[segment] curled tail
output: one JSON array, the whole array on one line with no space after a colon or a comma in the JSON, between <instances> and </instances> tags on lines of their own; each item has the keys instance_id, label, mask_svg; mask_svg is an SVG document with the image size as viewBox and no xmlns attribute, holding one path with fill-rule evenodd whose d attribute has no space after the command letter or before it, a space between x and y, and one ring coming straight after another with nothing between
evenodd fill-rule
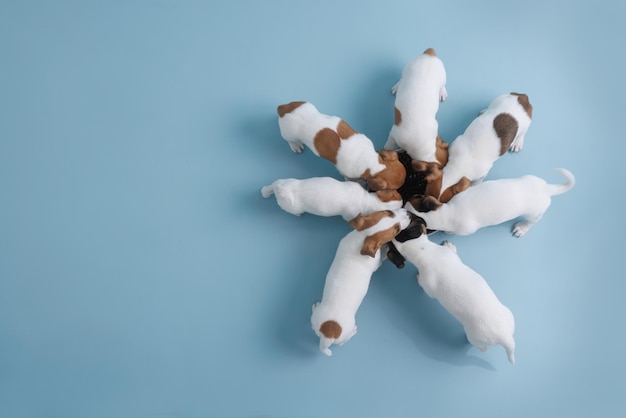
<instances>
[{"instance_id":1,"label":"curled tail","mask_svg":"<svg viewBox=\"0 0 626 418\"><path fill-rule=\"evenodd\" d=\"M261 193L264 198L268 198L272 196L274 193L274 189L273 185L268 185L261 188Z\"/></svg>"},{"instance_id":2,"label":"curled tail","mask_svg":"<svg viewBox=\"0 0 626 418\"><path fill-rule=\"evenodd\" d=\"M575 182L575 178L573 174L569 171L563 168L557 168L556 171L563 175L567 181L565 184L548 184L548 189L551 196L561 194L566 192L574 186Z\"/></svg>"}]
</instances>

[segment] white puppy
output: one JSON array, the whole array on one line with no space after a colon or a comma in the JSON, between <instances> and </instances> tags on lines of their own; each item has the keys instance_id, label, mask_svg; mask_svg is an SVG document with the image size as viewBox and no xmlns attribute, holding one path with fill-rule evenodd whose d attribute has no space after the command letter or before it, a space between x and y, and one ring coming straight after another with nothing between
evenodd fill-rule
<instances>
[{"instance_id":1,"label":"white puppy","mask_svg":"<svg viewBox=\"0 0 626 418\"><path fill-rule=\"evenodd\" d=\"M429 186L429 195L436 197L444 203L451 199L455 194L467 188L471 182L481 181L486 176L496 160L509 150L516 153L522 149L525 135L531 122L532 107L526 94L510 93L495 98L487 108L481 112L479 116L472 121L463 134L459 135L448 147L448 161L442 171L437 173L437 167L429 167L433 170Z\"/></svg>"},{"instance_id":2,"label":"white puppy","mask_svg":"<svg viewBox=\"0 0 626 418\"><path fill-rule=\"evenodd\" d=\"M404 150L415 160L430 162L438 162L442 167L446 165L448 158L447 146L438 135L438 123L436 117L440 101L444 101L447 97L446 84L446 73L443 63L436 55L435 50L429 47L424 53L413 59L404 67L400 81L392 89L392 93L396 95L394 108L395 116L395 122L390 131L389 136L384 148L394 150L399 148Z\"/></svg>"},{"instance_id":3,"label":"white puppy","mask_svg":"<svg viewBox=\"0 0 626 418\"><path fill-rule=\"evenodd\" d=\"M437 230L460 235L469 235L483 227L499 224L520 217L524 218L513 226L513 236L522 237L533 225L539 221L550 205L552 196L565 193L575 185L575 179L571 172L565 169L557 169L568 181L564 184L549 184L544 180L536 176L528 175L519 178L494 180L477 184L458 194L447 203L442 204L431 196L413 197L405 206L424 219L429 229Z\"/></svg>"},{"instance_id":4,"label":"white puppy","mask_svg":"<svg viewBox=\"0 0 626 418\"><path fill-rule=\"evenodd\" d=\"M398 209L402 207L402 198L397 191L388 189L375 192L367 192L358 182L346 181L340 181L330 177L314 177L301 180L291 178L275 180L271 185L264 186L261 190L263 197L268 198L274 193L278 205L284 210L295 215L300 215L306 212L320 216L332 216L341 215L347 222L361 213L365 214L377 211Z\"/></svg>"},{"instance_id":5,"label":"white puppy","mask_svg":"<svg viewBox=\"0 0 626 418\"><path fill-rule=\"evenodd\" d=\"M515 326L514 317L510 310L500 302L483 277L462 262L457 254L455 245L446 241L441 245L429 241L424 223L420 220L421 224L412 222L410 227L398 234L392 242L400 254L417 267L418 271L417 279L419 284L430 297L438 300L463 326L469 342L483 352L490 346L499 345L503 346L511 363L515 362L514 356L515 344L513 335Z\"/></svg>"},{"instance_id":6,"label":"white puppy","mask_svg":"<svg viewBox=\"0 0 626 418\"><path fill-rule=\"evenodd\" d=\"M376 151L371 140L363 134L355 131L344 121L336 116L331 116L320 113L313 104L306 102L293 102L278 106L279 126L282 137L287 141L293 152L302 153L305 144L315 154L332 162L343 176L349 179L356 179L360 178L366 180L371 190L398 189L404 182L406 175L406 171L403 165L399 162L397 152L388 150Z\"/></svg>"},{"instance_id":7,"label":"white puppy","mask_svg":"<svg viewBox=\"0 0 626 418\"><path fill-rule=\"evenodd\" d=\"M314 331L320 338L319 348L323 353L330 356L332 354L329 348L332 344L342 345L350 339L357 331L355 316L360 305L367 292L372 274L377 270L381 263L381 254L380 247L394 238L401 230L410 224L410 214L404 208L393 211L381 211L355 218L349 223L356 229L346 235L340 242L334 259L327 274L321 302L315 303L312 308L311 324Z\"/></svg>"}]
</instances>

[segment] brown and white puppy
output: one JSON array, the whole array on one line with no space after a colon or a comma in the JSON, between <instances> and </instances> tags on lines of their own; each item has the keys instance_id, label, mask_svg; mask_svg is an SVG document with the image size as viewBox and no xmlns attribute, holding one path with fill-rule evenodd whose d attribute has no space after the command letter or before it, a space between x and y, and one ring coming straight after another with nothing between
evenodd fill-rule
<instances>
[{"instance_id":1,"label":"brown and white puppy","mask_svg":"<svg viewBox=\"0 0 626 418\"><path fill-rule=\"evenodd\" d=\"M392 243L400 254L418 268L417 280L419 284L430 297L438 300L463 326L469 342L483 352L489 346L500 345L504 347L510 362L514 363L515 340L513 336L515 325L514 317L510 310L500 302L495 294L481 275L463 263L457 253L455 245L447 241L439 245L430 241L426 233L426 225L422 222L411 222L409 227L396 236Z\"/></svg>"},{"instance_id":2,"label":"brown and white puppy","mask_svg":"<svg viewBox=\"0 0 626 418\"><path fill-rule=\"evenodd\" d=\"M398 160L397 152L389 150L376 151L372 142L366 135L357 132L339 117L326 115L319 112L314 105L308 102L293 102L278 106L279 124L281 134L295 153L301 153L306 145L315 154L332 162L343 176L349 179L366 179L369 190L397 189L404 183L406 172L403 166Z\"/></svg>"},{"instance_id":3,"label":"brown and white puppy","mask_svg":"<svg viewBox=\"0 0 626 418\"><path fill-rule=\"evenodd\" d=\"M512 93L496 97L482 113L472 121L463 134L459 135L448 147L448 162L443 168L428 162L416 162L421 170L428 172L429 183L426 194L436 198L443 203L447 202L456 194L466 189L473 182L478 182L483 180L497 159L508 151L517 152L522 149L525 135L531 122L532 114L532 107L526 94Z\"/></svg>"},{"instance_id":4,"label":"brown and white puppy","mask_svg":"<svg viewBox=\"0 0 626 418\"><path fill-rule=\"evenodd\" d=\"M566 179L566 184L549 184L544 180L536 176L528 175L518 178L487 181L472 186L464 192L457 195L444 205L431 196L413 198L404 206L408 209L425 220L429 228L459 235L469 235L481 228L498 224L518 218L522 219L514 225L512 232L514 236L521 237L536 223L540 220L550 205L552 196L564 193L574 186L575 179L571 172L565 169L557 169Z\"/></svg>"},{"instance_id":5,"label":"brown and white puppy","mask_svg":"<svg viewBox=\"0 0 626 418\"><path fill-rule=\"evenodd\" d=\"M342 345L355 335L357 330L355 316L367 292L372 274L378 269L382 261L380 248L395 237L400 231L408 226L412 216L404 208L393 211L380 211L365 215L359 215L349 223L356 229L346 235L340 242L334 259L327 274L321 302L315 303L312 307L311 325L314 331L320 338L319 348L323 353L330 356L332 354L329 348L332 344Z\"/></svg>"},{"instance_id":6,"label":"brown and white puppy","mask_svg":"<svg viewBox=\"0 0 626 418\"><path fill-rule=\"evenodd\" d=\"M314 177L300 180L291 178L275 180L271 185L265 186L261 189L262 196L268 198L274 194L278 205L285 211L299 216L305 212L320 216L332 216L341 215L347 222L362 213L369 213L382 210L391 210L401 208L403 204L402 196L395 190L386 189L368 193L359 183L351 181L340 181L330 177Z\"/></svg>"},{"instance_id":7,"label":"brown and white puppy","mask_svg":"<svg viewBox=\"0 0 626 418\"><path fill-rule=\"evenodd\" d=\"M436 116L439 107L439 103L447 98L446 83L446 73L443 63L433 48L428 48L424 53L409 61L404 68L400 80L392 89L392 94L395 94L395 121L390 131L385 149L404 149L414 160L430 162L438 162L442 167L446 165L448 157L447 145L438 135L438 123Z\"/></svg>"}]
</instances>

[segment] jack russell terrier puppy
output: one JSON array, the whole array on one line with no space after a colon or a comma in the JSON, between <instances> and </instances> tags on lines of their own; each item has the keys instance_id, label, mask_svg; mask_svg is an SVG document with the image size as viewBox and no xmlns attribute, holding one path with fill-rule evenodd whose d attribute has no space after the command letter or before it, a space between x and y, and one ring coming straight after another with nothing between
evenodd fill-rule
<instances>
[{"instance_id":1,"label":"jack russell terrier puppy","mask_svg":"<svg viewBox=\"0 0 626 418\"><path fill-rule=\"evenodd\" d=\"M274 193L278 205L285 211L298 216L306 212L316 215L325 217L341 215L347 222L362 213L369 213L382 210L394 210L402 207L403 203L401 195L395 190L386 189L375 192L367 192L358 182L346 181L340 181L330 177L314 177L301 180L291 178L275 180L271 185L265 186L261 189L262 196L268 198Z\"/></svg>"},{"instance_id":2,"label":"jack russell terrier puppy","mask_svg":"<svg viewBox=\"0 0 626 418\"><path fill-rule=\"evenodd\" d=\"M519 152L523 148L524 137L531 122L532 114L532 107L526 94L511 93L499 96L471 122L463 134L459 135L448 147L448 161L443 169L432 163L415 163L421 165L421 169L428 171L429 184L427 194L437 198L443 203L449 201L453 196L469 187L470 183L482 181L498 158L508 151Z\"/></svg>"},{"instance_id":3,"label":"jack russell terrier puppy","mask_svg":"<svg viewBox=\"0 0 626 418\"><path fill-rule=\"evenodd\" d=\"M403 229L409 225L411 215L403 208L392 211L380 211L358 216L349 223L356 229L346 235L340 242L334 259L327 274L321 302L315 303L312 307L311 325L313 329L320 338L319 349L328 356L332 354L329 348L332 344L342 345L357 333L355 315L367 292L372 274L378 269L382 261L380 247L391 240Z\"/></svg>"},{"instance_id":4,"label":"jack russell terrier puppy","mask_svg":"<svg viewBox=\"0 0 626 418\"><path fill-rule=\"evenodd\" d=\"M344 121L336 116L331 116L320 113L313 104L306 102L293 102L278 106L279 126L281 134L295 153L302 153L305 144L316 155L326 159L333 163L341 174L349 179L366 179L369 190L398 189L404 182L406 174L404 167L398 160L397 152L389 150L376 151L371 140L363 134L355 131Z\"/></svg>"},{"instance_id":5,"label":"jack russell terrier puppy","mask_svg":"<svg viewBox=\"0 0 626 418\"><path fill-rule=\"evenodd\" d=\"M428 48L424 53L410 61L404 68L400 80L392 89L392 94L395 94L395 121L390 131L385 149L395 150L399 148L405 150L414 160L439 163L442 167L446 165L448 158L448 145L438 135L438 123L436 117L440 102L444 101L447 97L446 84L446 73L443 63L437 56L434 49Z\"/></svg>"},{"instance_id":6,"label":"jack russell terrier puppy","mask_svg":"<svg viewBox=\"0 0 626 418\"><path fill-rule=\"evenodd\" d=\"M469 342L483 352L490 346L499 345L503 346L511 363L515 362L514 356L515 344L513 335L515 326L514 316L509 309L500 302L483 277L462 262L453 244L445 240L441 245L433 243L427 236L424 221L418 218L411 221L410 226L395 237L392 242L400 254L417 267L418 271L417 280L428 296L438 300L444 308L462 324Z\"/></svg>"},{"instance_id":7,"label":"jack russell terrier puppy","mask_svg":"<svg viewBox=\"0 0 626 418\"><path fill-rule=\"evenodd\" d=\"M518 178L487 181L472 186L463 192L457 195L447 203L443 204L431 196L417 196L408 201L405 207L424 219L429 228L459 235L469 235L483 227L495 225L520 217L523 219L514 225L512 232L515 237L522 237L533 225L539 221L550 205L552 196L558 195L566 192L574 186L575 179L571 172L565 169L557 169L567 180L565 184L549 184L539 177L528 175Z\"/></svg>"}]
</instances>

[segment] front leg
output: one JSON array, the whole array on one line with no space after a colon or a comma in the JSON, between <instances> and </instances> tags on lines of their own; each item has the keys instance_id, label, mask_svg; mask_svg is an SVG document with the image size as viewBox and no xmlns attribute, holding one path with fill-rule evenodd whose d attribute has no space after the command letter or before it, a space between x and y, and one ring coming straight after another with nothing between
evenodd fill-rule
<instances>
[{"instance_id":1,"label":"front leg","mask_svg":"<svg viewBox=\"0 0 626 418\"><path fill-rule=\"evenodd\" d=\"M522 150L524 141L524 135L520 135L512 142L510 148L509 146L509 151L514 152L518 152Z\"/></svg>"},{"instance_id":2,"label":"front leg","mask_svg":"<svg viewBox=\"0 0 626 418\"><path fill-rule=\"evenodd\" d=\"M448 96L447 90L445 86L445 85L440 89L439 96L440 102L442 102L446 100Z\"/></svg>"},{"instance_id":3,"label":"front leg","mask_svg":"<svg viewBox=\"0 0 626 418\"><path fill-rule=\"evenodd\" d=\"M397 92L398 86L400 82L399 80L391 89L391 94L395 96Z\"/></svg>"},{"instance_id":4,"label":"front leg","mask_svg":"<svg viewBox=\"0 0 626 418\"><path fill-rule=\"evenodd\" d=\"M457 254L457 247L451 242L447 240L444 240L441 245L448 248L456 254Z\"/></svg>"}]
</instances>

